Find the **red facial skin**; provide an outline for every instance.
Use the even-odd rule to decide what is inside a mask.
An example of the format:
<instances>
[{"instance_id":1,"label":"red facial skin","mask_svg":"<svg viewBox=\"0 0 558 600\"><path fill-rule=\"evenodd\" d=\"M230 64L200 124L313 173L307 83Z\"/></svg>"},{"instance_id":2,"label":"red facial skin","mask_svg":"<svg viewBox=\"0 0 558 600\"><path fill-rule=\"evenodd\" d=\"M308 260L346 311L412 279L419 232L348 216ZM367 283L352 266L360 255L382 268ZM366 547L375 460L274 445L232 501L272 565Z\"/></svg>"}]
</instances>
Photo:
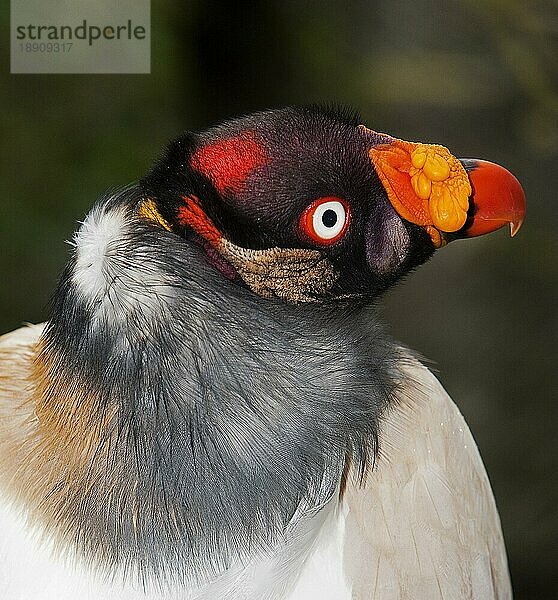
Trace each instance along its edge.
<instances>
[{"instance_id":1,"label":"red facial skin","mask_svg":"<svg viewBox=\"0 0 558 600\"><path fill-rule=\"evenodd\" d=\"M249 176L254 170L268 162L268 156L262 145L257 142L253 131L246 131L237 136L225 139L199 148L192 157L191 162L192 167L210 179L217 190L222 195L241 192Z\"/></svg>"}]
</instances>

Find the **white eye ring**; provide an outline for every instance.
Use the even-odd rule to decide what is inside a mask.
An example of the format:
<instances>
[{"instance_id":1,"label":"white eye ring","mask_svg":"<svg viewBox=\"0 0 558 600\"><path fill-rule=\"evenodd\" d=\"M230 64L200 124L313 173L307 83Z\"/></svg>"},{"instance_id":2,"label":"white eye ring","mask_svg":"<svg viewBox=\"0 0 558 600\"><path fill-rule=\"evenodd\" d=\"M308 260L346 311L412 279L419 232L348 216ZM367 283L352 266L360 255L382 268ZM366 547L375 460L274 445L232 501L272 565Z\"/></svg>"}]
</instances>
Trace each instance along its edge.
<instances>
[{"instance_id":1,"label":"white eye ring","mask_svg":"<svg viewBox=\"0 0 558 600\"><path fill-rule=\"evenodd\" d=\"M322 203L316 207L312 217L312 227L316 236L324 240L330 240L337 237L342 232L345 227L347 218L347 212L344 205L340 201L331 200Z\"/></svg>"}]
</instances>

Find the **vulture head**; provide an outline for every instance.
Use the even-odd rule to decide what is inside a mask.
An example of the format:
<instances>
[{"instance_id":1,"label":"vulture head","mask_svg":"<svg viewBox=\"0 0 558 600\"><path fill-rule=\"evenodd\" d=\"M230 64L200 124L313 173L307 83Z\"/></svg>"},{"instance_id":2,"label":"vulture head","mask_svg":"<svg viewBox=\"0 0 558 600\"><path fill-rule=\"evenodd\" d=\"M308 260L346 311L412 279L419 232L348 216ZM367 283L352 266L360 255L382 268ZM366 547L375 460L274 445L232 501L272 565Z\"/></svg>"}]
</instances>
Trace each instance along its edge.
<instances>
[{"instance_id":1,"label":"vulture head","mask_svg":"<svg viewBox=\"0 0 558 600\"><path fill-rule=\"evenodd\" d=\"M525 196L515 177L504 168L485 161L455 158L444 146L407 142L370 130L351 115L310 109L290 109L260 113L228 122L199 135L188 134L171 143L163 159L141 183L147 198L139 210L148 220L203 246L210 261L227 277L243 284L262 297L277 297L288 302L315 302L376 296L410 270L427 260L435 250L453 240L487 233L509 224L513 235L521 225L525 210Z\"/></svg>"}]
</instances>

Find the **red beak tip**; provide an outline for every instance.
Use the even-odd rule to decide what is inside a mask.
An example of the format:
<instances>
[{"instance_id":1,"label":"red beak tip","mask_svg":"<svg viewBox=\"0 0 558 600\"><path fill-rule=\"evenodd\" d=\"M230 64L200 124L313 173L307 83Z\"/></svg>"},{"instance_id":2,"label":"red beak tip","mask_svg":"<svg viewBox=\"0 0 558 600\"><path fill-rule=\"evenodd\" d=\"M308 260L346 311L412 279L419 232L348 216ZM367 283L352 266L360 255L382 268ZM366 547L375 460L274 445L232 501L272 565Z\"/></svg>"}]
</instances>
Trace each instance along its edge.
<instances>
[{"instance_id":1,"label":"red beak tip","mask_svg":"<svg viewBox=\"0 0 558 600\"><path fill-rule=\"evenodd\" d=\"M476 160L475 168L469 171L469 176L473 189L472 199L476 207L476 213L472 222L465 231L465 236L470 237L492 232L509 223L511 237L515 236L520 229L524 220L526 203L524 190L518 180L508 170L496 164L481 160Z\"/></svg>"}]
</instances>

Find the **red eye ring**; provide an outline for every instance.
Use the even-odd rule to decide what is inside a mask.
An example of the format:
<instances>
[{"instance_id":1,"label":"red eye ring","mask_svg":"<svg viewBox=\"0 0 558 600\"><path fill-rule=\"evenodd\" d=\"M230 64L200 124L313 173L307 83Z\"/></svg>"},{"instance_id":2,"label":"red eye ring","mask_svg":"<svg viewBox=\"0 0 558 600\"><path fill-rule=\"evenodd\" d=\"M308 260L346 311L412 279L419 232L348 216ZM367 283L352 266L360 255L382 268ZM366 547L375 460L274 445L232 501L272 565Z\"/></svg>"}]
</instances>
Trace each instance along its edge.
<instances>
[{"instance_id":1,"label":"red eye ring","mask_svg":"<svg viewBox=\"0 0 558 600\"><path fill-rule=\"evenodd\" d=\"M350 212L349 205L344 199L332 196L319 198L311 203L303 212L300 219L300 227L304 235L316 243L323 246L328 246L333 244L343 237L348 227L350 220Z\"/></svg>"}]
</instances>

